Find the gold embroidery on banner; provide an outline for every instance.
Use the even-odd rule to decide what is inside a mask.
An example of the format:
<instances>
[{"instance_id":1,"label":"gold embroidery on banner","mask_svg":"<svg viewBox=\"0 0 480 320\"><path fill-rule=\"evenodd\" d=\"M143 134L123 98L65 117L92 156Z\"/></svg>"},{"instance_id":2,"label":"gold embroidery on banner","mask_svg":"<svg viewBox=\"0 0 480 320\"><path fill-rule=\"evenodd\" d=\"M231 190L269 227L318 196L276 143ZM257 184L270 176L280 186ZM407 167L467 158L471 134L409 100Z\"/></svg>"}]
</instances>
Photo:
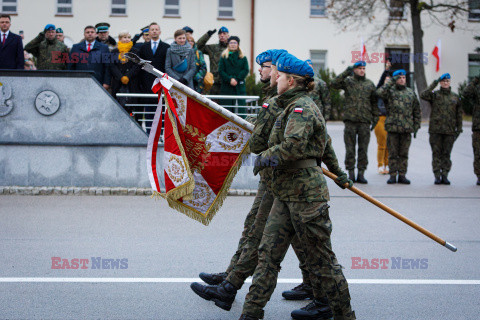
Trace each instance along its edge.
<instances>
[{"instance_id":1,"label":"gold embroidery on banner","mask_svg":"<svg viewBox=\"0 0 480 320\"><path fill-rule=\"evenodd\" d=\"M183 163L180 158L173 156L175 155L171 155L168 161L167 173L171 180L176 184L178 184L184 179L186 171L185 167Z\"/></svg>"},{"instance_id":2,"label":"gold embroidery on banner","mask_svg":"<svg viewBox=\"0 0 480 320\"><path fill-rule=\"evenodd\" d=\"M176 102L177 107L176 110L179 117L179 118L183 118L186 112L186 108L187 104L186 100L186 96L185 96L181 94L176 90L172 90L173 88L170 90L171 96L173 101Z\"/></svg>"},{"instance_id":3,"label":"gold embroidery on banner","mask_svg":"<svg viewBox=\"0 0 480 320\"><path fill-rule=\"evenodd\" d=\"M195 184L195 188L193 192L193 199L190 201L188 201L194 208L199 209L209 205L212 201L212 197L210 192L208 191L210 190L209 186L205 183L196 181Z\"/></svg>"},{"instance_id":4,"label":"gold embroidery on banner","mask_svg":"<svg viewBox=\"0 0 480 320\"><path fill-rule=\"evenodd\" d=\"M211 146L205 143L207 137L206 137L204 133L200 132L199 129L187 123L184 128L185 138L185 146L187 158L192 172L196 172L200 173L205 167L205 163L210 156L209 150Z\"/></svg>"},{"instance_id":5,"label":"gold embroidery on banner","mask_svg":"<svg viewBox=\"0 0 480 320\"><path fill-rule=\"evenodd\" d=\"M243 133L241 129L235 126L231 125L227 125L219 129L217 133L217 140L221 147L228 151L241 149L244 143Z\"/></svg>"}]
</instances>

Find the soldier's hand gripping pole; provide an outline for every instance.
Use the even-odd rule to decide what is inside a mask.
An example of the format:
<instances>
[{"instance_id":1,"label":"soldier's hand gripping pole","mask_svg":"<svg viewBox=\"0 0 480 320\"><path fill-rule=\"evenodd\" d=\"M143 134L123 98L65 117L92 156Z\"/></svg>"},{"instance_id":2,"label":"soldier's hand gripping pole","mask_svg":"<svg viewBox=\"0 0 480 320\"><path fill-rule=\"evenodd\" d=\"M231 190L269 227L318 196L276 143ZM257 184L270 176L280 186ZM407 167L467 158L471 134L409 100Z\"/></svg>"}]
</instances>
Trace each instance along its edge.
<instances>
[{"instance_id":1,"label":"soldier's hand gripping pole","mask_svg":"<svg viewBox=\"0 0 480 320\"><path fill-rule=\"evenodd\" d=\"M385 211L408 225L450 250L456 253L457 248L453 245L444 240L412 221L391 208L362 191L358 189L354 186L350 187L346 183L345 187L349 189L353 192ZM323 168L322 168L324 175L334 180L338 177L337 176Z\"/></svg>"}]
</instances>

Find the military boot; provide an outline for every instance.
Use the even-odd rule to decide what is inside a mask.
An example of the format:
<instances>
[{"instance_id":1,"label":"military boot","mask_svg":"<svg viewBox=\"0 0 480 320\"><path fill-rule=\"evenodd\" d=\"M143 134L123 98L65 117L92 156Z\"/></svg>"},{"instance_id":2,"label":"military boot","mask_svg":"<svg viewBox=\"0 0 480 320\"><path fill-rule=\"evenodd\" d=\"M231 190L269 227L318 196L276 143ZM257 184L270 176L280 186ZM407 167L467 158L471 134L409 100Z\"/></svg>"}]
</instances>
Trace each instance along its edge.
<instances>
[{"instance_id":1,"label":"military boot","mask_svg":"<svg viewBox=\"0 0 480 320\"><path fill-rule=\"evenodd\" d=\"M437 185L441 184L442 182L441 178L441 174L440 173L436 173L434 174L435 176L434 184Z\"/></svg>"},{"instance_id":2,"label":"military boot","mask_svg":"<svg viewBox=\"0 0 480 320\"><path fill-rule=\"evenodd\" d=\"M387 181L387 184L396 184L397 182L396 175L390 175L390 177Z\"/></svg>"},{"instance_id":3,"label":"military boot","mask_svg":"<svg viewBox=\"0 0 480 320\"><path fill-rule=\"evenodd\" d=\"M309 299L307 298L313 299L313 290L311 286L307 284L303 283L301 283L301 284L290 290L282 292L282 296L287 300L300 300Z\"/></svg>"},{"instance_id":4,"label":"military boot","mask_svg":"<svg viewBox=\"0 0 480 320\"><path fill-rule=\"evenodd\" d=\"M211 273L205 273L203 272L199 274L199 277L206 283L210 285L217 285L221 283L226 279L228 274L225 272L218 273L214 273L210 274Z\"/></svg>"},{"instance_id":5,"label":"military boot","mask_svg":"<svg viewBox=\"0 0 480 320\"><path fill-rule=\"evenodd\" d=\"M358 171L358 173L357 177L356 182L362 184L367 184L368 182L364 177L364 171L362 170L363 171Z\"/></svg>"},{"instance_id":6,"label":"military boot","mask_svg":"<svg viewBox=\"0 0 480 320\"><path fill-rule=\"evenodd\" d=\"M448 179L446 174L442 174L441 179L441 183L446 185L450 185L451 184L449 180Z\"/></svg>"},{"instance_id":7,"label":"military boot","mask_svg":"<svg viewBox=\"0 0 480 320\"><path fill-rule=\"evenodd\" d=\"M328 300L324 298L325 299L316 299L304 307L300 309L295 310L291 312L291 318L298 320L313 320L333 319L333 313L328 303Z\"/></svg>"},{"instance_id":8,"label":"military boot","mask_svg":"<svg viewBox=\"0 0 480 320\"><path fill-rule=\"evenodd\" d=\"M355 172L356 171L352 170L347 171L350 173L348 175L350 180L355 181Z\"/></svg>"},{"instance_id":9,"label":"military boot","mask_svg":"<svg viewBox=\"0 0 480 320\"><path fill-rule=\"evenodd\" d=\"M243 313L239 319L240 320L260 320L259 318L244 314Z\"/></svg>"},{"instance_id":10,"label":"military boot","mask_svg":"<svg viewBox=\"0 0 480 320\"><path fill-rule=\"evenodd\" d=\"M231 310L232 303L234 302L237 290L231 283L225 281L219 285L213 286L210 285L206 286L195 282L191 284L191 289L198 295L206 300L211 300L215 302L215 305L227 311Z\"/></svg>"},{"instance_id":11,"label":"military boot","mask_svg":"<svg viewBox=\"0 0 480 320\"><path fill-rule=\"evenodd\" d=\"M410 180L407 179L405 175L399 175L398 179L398 183L403 184L409 184L411 183Z\"/></svg>"}]
</instances>

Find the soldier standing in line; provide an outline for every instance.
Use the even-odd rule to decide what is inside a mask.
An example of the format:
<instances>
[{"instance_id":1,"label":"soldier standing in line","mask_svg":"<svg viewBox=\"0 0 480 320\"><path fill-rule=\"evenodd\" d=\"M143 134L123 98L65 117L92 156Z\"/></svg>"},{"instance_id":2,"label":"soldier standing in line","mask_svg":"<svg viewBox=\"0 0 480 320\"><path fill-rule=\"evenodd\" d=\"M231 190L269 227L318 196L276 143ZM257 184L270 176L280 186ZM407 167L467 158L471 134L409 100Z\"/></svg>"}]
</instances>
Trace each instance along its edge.
<instances>
[{"instance_id":1,"label":"soldier standing in line","mask_svg":"<svg viewBox=\"0 0 480 320\"><path fill-rule=\"evenodd\" d=\"M414 133L414 139L421 124L420 104L414 91L410 88L406 87L406 71L402 69L394 72L392 79L377 90L378 96L386 101L387 115L385 123L385 128L387 132L387 146L389 153L389 169L390 177L387 183L392 184L397 183L397 173L398 175L398 183L405 184L410 184L410 181L406 178L406 174L408 165L408 154L411 141L411 134Z\"/></svg>"},{"instance_id":2,"label":"soldier standing in line","mask_svg":"<svg viewBox=\"0 0 480 320\"><path fill-rule=\"evenodd\" d=\"M368 147L370 139L370 132L374 129L379 117L378 113L377 100L375 92L376 88L373 82L365 77L365 69L366 63L363 61L358 61L354 65L349 67L331 82L331 87L345 90L345 110L343 118L345 125L344 134L344 138L346 149L345 166L349 173L349 178L359 183L365 184L369 182L363 177L368 164ZM356 181L355 179L355 150L358 138L358 159L357 163L358 173Z\"/></svg>"},{"instance_id":3,"label":"soldier standing in line","mask_svg":"<svg viewBox=\"0 0 480 320\"><path fill-rule=\"evenodd\" d=\"M25 46L24 50L32 54L37 58L37 70L66 70L67 66L64 59L62 63L62 58L65 58L69 53L67 46L56 38L56 27L52 24L47 24L42 32Z\"/></svg>"},{"instance_id":4,"label":"soldier standing in line","mask_svg":"<svg viewBox=\"0 0 480 320\"><path fill-rule=\"evenodd\" d=\"M205 54L209 56L210 64L210 71L214 77L214 84L210 90L209 94L214 95L220 94L220 89L221 81L219 72L218 67L222 52L227 48L228 44L229 35L229 31L226 27L222 26L218 32L219 42L215 44L208 45L206 44L211 37L216 31L216 29L209 31L200 38L197 42L197 48Z\"/></svg>"},{"instance_id":5,"label":"soldier standing in line","mask_svg":"<svg viewBox=\"0 0 480 320\"><path fill-rule=\"evenodd\" d=\"M327 121L330 119L331 105L331 101L330 92L326 82L321 79L316 73L314 79L315 86L313 90L309 95L316 104L320 110L323 116L325 121ZM313 68L312 60L309 59L305 61Z\"/></svg>"},{"instance_id":6,"label":"soldier standing in line","mask_svg":"<svg viewBox=\"0 0 480 320\"><path fill-rule=\"evenodd\" d=\"M467 86L464 90L463 94L466 99L471 99L473 105L472 116L472 143L474 154L474 172L477 177L477 185L480 185L480 75L473 78L471 82Z\"/></svg>"},{"instance_id":7,"label":"soldier standing in line","mask_svg":"<svg viewBox=\"0 0 480 320\"><path fill-rule=\"evenodd\" d=\"M434 184L442 184L451 185L447 177L452 165L450 157L454 142L462 131L462 110L459 96L451 91L450 81L451 77L449 73L444 73L438 80L434 80L430 86L420 94L421 98L427 101L431 104L431 111L429 125L429 139L432 150L432 164L433 172L435 177ZM440 82L441 90L433 91Z\"/></svg>"}]
</instances>

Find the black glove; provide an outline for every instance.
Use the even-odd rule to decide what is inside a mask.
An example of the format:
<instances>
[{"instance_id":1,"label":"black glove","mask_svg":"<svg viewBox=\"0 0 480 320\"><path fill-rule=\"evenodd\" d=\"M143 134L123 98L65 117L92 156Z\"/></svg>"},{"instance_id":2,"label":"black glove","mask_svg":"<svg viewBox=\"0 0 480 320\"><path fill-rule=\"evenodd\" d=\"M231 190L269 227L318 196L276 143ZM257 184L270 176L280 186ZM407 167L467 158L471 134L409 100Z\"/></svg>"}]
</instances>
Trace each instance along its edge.
<instances>
[{"instance_id":1,"label":"black glove","mask_svg":"<svg viewBox=\"0 0 480 320\"><path fill-rule=\"evenodd\" d=\"M216 29L212 30L210 30L206 33L210 36L211 36L218 30Z\"/></svg>"},{"instance_id":2,"label":"black glove","mask_svg":"<svg viewBox=\"0 0 480 320\"><path fill-rule=\"evenodd\" d=\"M188 86L188 80L182 77L183 78L180 78L179 82L180 82L185 85Z\"/></svg>"},{"instance_id":3,"label":"black glove","mask_svg":"<svg viewBox=\"0 0 480 320\"><path fill-rule=\"evenodd\" d=\"M349 179L346 173L343 173L339 175L338 176L334 181L340 188L344 189L347 187L344 185L348 184L348 188L351 188L353 185L353 181Z\"/></svg>"},{"instance_id":4,"label":"black glove","mask_svg":"<svg viewBox=\"0 0 480 320\"><path fill-rule=\"evenodd\" d=\"M376 125L372 124L370 130L371 131L373 131Z\"/></svg>"}]
</instances>

